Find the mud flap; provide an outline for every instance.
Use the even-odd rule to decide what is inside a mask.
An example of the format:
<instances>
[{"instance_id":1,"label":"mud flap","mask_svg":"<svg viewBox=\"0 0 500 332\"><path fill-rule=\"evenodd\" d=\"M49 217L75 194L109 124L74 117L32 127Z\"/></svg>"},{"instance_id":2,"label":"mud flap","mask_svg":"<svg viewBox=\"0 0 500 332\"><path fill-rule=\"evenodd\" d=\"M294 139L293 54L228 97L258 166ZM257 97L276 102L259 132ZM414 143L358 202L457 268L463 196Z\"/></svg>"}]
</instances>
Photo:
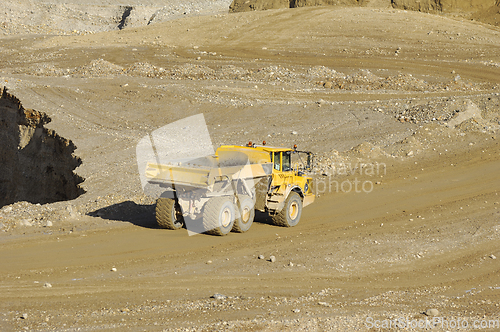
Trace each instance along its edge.
<instances>
[{"instance_id":1,"label":"mud flap","mask_svg":"<svg viewBox=\"0 0 500 332\"><path fill-rule=\"evenodd\" d=\"M305 207L313 203L315 199L315 195L308 195L304 197L303 202L303 207Z\"/></svg>"}]
</instances>

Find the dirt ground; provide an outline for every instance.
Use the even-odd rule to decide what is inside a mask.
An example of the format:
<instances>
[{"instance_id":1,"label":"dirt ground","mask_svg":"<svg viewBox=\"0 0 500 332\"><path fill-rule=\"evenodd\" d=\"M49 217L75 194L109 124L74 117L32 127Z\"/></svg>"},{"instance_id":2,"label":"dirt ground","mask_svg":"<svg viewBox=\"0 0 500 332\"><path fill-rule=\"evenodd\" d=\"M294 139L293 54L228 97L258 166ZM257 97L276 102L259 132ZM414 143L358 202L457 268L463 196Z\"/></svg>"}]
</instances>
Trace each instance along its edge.
<instances>
[{"instance_id":1,"label":"dirt ground","mask_svg":"<svg viewBox=\"0 0 500 332\"><path fill-rule=\"evenodd\" d=\"M253 331L423 330L450 331L478 328L500 330L500 144L500 30L474 21L382 8L314 7L189 17L142 27L91 34L66 35L18 34L0 36L0 82L26 106L48 114L53 120L46 126L73 142L83 163L76 169L86 193L73 200L40 205L20 202L0 208L0 331L211 331L230 330ZM134 148L141 138L159 127L201 112L205 117L214 146L263 141L279 146L298 145L317 154L315 203L305 208L300 223L294 228L276 227L262 214L247 233L218 237L156 228L153 201L142 193Z\"/></svg>"}]
</instances>

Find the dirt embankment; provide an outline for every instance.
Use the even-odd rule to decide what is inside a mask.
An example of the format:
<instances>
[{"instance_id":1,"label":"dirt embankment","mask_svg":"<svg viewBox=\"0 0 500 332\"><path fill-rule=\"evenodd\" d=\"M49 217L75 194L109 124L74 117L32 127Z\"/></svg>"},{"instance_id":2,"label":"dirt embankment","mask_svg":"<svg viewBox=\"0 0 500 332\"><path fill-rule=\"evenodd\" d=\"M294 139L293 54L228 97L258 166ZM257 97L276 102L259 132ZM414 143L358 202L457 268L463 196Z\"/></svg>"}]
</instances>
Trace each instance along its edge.
<instances>
[{"instance_id":1,"label":"dirt embankment","mask_svg":"<svg viewBox=\"0 0 500 332\"><path fill-rule=\"evenodd\" d=\"M474 13L471 17L474 20L493 25L498 26L500 25L500 1L496 1L495 5L492 6L482 10L480 10Z\"/></svg>"},{"instance_id":2,"label":"dirt embankment","mask_svg":"<svg viewBox=\"0 0 500 332\"><path fill-rule=\"evenodd\" d=\"M81 164L81 160L73 154L76 147L72 142L59 136L52 130L43 127L52 120L44 113L29 109L25 109L16 97L8 93L5 87L0 96L0 146L0 199L0 207L19 201L28 201L32 203L45 203L73 199L84 192L79 186L83 179L72 171Z\"/></svg>"},{"instance_id":3,"label":"dirt embankment","mask_svg":"<svg viewBox=\"0 0 500 332\"><path fill-rule=\"evenodd\" d=\"M311 6L320 6L325 5L332 6L336 6L340 5L345 6L355 6L360 5L366 2L365 0L358 0L360 1L352 0L249 0L233 0L233 1L229 8L229 12L241 12L257 10L279 9L288 8L295 8Z\"/></svg>"},{"instance_id":4,"label":"dirt embankment","mask_svg":"<svg viewBox=\"0 0 500 332\"><path fill-rule=\"evenodd\" d=\"M16 1L12 0L3 0L0 12L0 35L22 34L26 33L49 34L83 34L139 27L164 21L186 17L221 12L226 12L231 0L171 0L167 2L129 0L125 3L117 2L112 0L100 1L89 0L83 3L71 0L60 0L49 2L42 2L27 0Z\"/></svg>"},{"instance_id":5,"label":"dirt embankment","mask_svg":"<svg viewBox=\"0 0 500 332\"><path fill-rule=\"evenodd\" d=\"M486 9L494 5L494 0L425 0L421 1L417 0L392 0L393 7L402 9L436 13L442 12L447 13L468 13L475 12Z\"/></svg>"},{"instance_id":6,"label":"dirt embankment","mask_svg":"<svg viewBox=\"0 0 500 332\"><path fill-rule=\"evenodd\" d=\"M450 14L462 16L496 26L500 26L500 1L486 0L391 0L390 3L393 8L439 14ZM259 10L294 8L312 6L367 6L370 2L370 6L381 4L375 0L276 0L234 0L229 8L229 12L241 12Z\"/></svg>"}]
</instances>

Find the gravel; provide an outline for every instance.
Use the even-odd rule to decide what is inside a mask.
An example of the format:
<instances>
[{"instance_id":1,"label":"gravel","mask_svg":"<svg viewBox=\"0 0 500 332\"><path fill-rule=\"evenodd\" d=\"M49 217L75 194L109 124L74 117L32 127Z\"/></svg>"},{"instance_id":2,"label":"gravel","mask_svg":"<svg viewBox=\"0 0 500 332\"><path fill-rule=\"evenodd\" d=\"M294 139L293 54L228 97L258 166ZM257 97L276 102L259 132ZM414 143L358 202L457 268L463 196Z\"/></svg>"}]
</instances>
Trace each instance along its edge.
<instances>
[{"instance_id":1,"label":"gravel","mask_svg":"<svg viewBox=\"0 0 500 332\"><path fill-rule=\"evenodd\" d=\"M410 74L399 74L394 76L380 77L365 69L350 75L339 73L332 69L321 66L304 68L290 68L274 65L262 67L245 68L233 65L211 66L193 63L176 64L169 68L160 67L148 62L138 62L128 66L124 66L102 59L92 60L89 64L73 68L58 68L50 64L43 63L34 65L25 69L13 70L15 74L27 73L39 76L67 76L85 78L106 77L111 76L126 75L134 77L143 77L180 80L184 79L195 80L237 80L251 83L268 84L274 85L281 84L295 88L306 89L327 89L353 91L373 91L388 92L392 91L413 92L467 91L478 91L492 87L492 83L474 83L461 80L459 85L455 81L432 83L416 78ZM403 109L399 116L407 117L413 121L423 119L413 118L416 113L432 110L436 112L440 112L438 105L429 104ZM437 113L432 117L441 118L453 115L448 112ZM195 55L208 53L194 48L191 52ZM320 100L317 105L325 105L326 101Z\"/></svg>"}]
</instances>

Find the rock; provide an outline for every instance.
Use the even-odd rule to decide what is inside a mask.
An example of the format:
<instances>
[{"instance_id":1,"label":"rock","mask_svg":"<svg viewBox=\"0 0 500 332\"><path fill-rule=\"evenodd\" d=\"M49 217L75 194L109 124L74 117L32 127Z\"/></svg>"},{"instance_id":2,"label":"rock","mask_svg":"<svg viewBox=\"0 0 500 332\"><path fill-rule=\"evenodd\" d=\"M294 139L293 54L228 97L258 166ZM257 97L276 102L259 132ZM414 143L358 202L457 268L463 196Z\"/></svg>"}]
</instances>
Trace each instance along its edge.
<instances>
[{"instance_id":1,"label":"rock","mask_svg":"<svg viewBox=\"0 0 500 332\"><path fill-rule=\"evenodd\" d=\"M289 266L292 267L295 265L291 262L289 262Z\"/></svg>"},{"instance_id":2,"label":"rock","mask_svg":"<svg viewBox=\"0 0 500 332\"><path fill-rule=\"evenodd\" d=\"M46 227L52 227L53 225L54 224L50 221L46 221L45 226Z\"/></svg>"},{"instance_id":3,"label":"rock","mask_svg":"<svg viewBox=\"0 0 500 332\"><path fill-rule=\"evenodd\" d=\"M292 131L291 133L292 135L296 135L299 133L296 131Z\"/></svg>"},{"instance_id":4,"label":"rock","mask_svg":"<svg viewBox=\"0 0 500 332\"><path fill-rule=\"evenodd\" d=\"M24 219L19 222L20 227L21 226L30 227L32 226L32 219Z\"/></svg>"},{"instance_id":5,"label":"rock","mask_svg":"<svg viewBox=\"0 0 500 332\"><path fill-rule=\"evenodd\" d=\"M226 296L222 294L217 293L213 295L209 298L212 298L218 300L223 300L227 299L227 296Z\"/></svg>"},{"instance_id":6,"label":"rock","mask_svg":"<svg viewBox=\"0 0 500 332\"><path fill-rule=\"evenodd\" d=\"M47 282L47 283L44 284L44 287L47 288L52 288L52 285L51 284Z\"/></svg>"},{"instance_id":7,"label":"rock","mask_svg":"<svg viewBox=\"0 0 500 332\"><path fill-rule=\"evenodd\" d=\"M118 270L114 267L110 269L112 270L111 271L115 272Z\"/></svg>"},{"instance_id":8,"label":"rock","mask_svg":"<svg viewBox=\"0 0 500 332\"><path fill-rule=\"evenodd\" d=\"M496 259L497 257L496 256L492 254L493 255L488 256L492 259Z\"/></svg>"},{"instance_id":9,"label":"rock","mask_svg":"<svg viewBox=\"0 0 500 332\"><path fill-rule=\"evenodd\" d=\"M74 219L78 217L79 215L79 214L72 205L68 205L66 208L66 209L68 213L70 218Z\"/></svg>"},{"instance_id":10,"label":"rock","mask_svg":"<svg viewBox=\"0 0 500 332\"><path fill-rule=\"evenodd\" d=\"M23 319L27 319L28 318L28 314L27 313L23 313L20 318Z\"/></svg>"},{"instance_id":11,"label":"rock","mask_svg":"<svg viewBox=\"0 0 500 332\"><path fill-rule=\"evenodd\" d=\"M327 307L332 307L332 305L326 302L318 302L318 306L319 305Z\"/></svg>"},{"instance_id":12,"label":"rock","mask_svg":"<svg viewBox=\"0 0 500 332\"><path fill-rule=\"evenodd\" d=\"M270 256L270 257L269 261L273 263L277 261L276 260L275 256Z\"/></svg>"},{"instance_id":13,"label":"rock","mask_svg":"<svg viewBox=\"0 0 500 332\"><path fill-rule=\"evenodd\" d=\"M470 100L466 100L465 110L457 114L448 122L448 126L453 127L454 127L472 118L473 118L477 121L478 119L482 119L481 112L479 108L472 102Z\"/></svg>"},{"instance_id":14,"label":"rock","mask_svg":"<svg viewBox=\"0 0 500 332\"><path fill-rule=\"evenodd\" d=\"M14 209L13 208L12 206L8 206L3 208L3 212L10 212Z\"/></svg>"},{"instance_id":15,"label":"rock","mask_svg":"<svg viewBox=\"0 0 500 332\"><path fill-rule=\"evenodd\" d=\"M430 317L434 317L439 316L440 313L439 312L437 309L428 309L423 313L426 315Z\"/></svg>"},{"instance_id":16,"label":"rock","mask_svg":"<svg viewBox=\"0 0 500 332\"><path fill-rule=\"evenodd\" d=\"M209 260L205 263L208 264L212 264L212 262L213 261Z\"/></svg>"},{"instance_id":17,"label":"rock","mask_svg":"<svg viewBox=\"0 0 500 332\"><path fill-rule=\"evenodd\" d=\"M292 311L295 313L300 313L300 309L293 309Z\"/></svg>"},{"instance_id":18,"label":"rock","mask_svg":"<svg viewBox=\"0 0 500 332\"><path fill-rule=\"evenodd\" d=\"M261 260L265 259L264 255L260 255L259 254L258 259L263 259Z\"/></svg>"}]
</instances>

